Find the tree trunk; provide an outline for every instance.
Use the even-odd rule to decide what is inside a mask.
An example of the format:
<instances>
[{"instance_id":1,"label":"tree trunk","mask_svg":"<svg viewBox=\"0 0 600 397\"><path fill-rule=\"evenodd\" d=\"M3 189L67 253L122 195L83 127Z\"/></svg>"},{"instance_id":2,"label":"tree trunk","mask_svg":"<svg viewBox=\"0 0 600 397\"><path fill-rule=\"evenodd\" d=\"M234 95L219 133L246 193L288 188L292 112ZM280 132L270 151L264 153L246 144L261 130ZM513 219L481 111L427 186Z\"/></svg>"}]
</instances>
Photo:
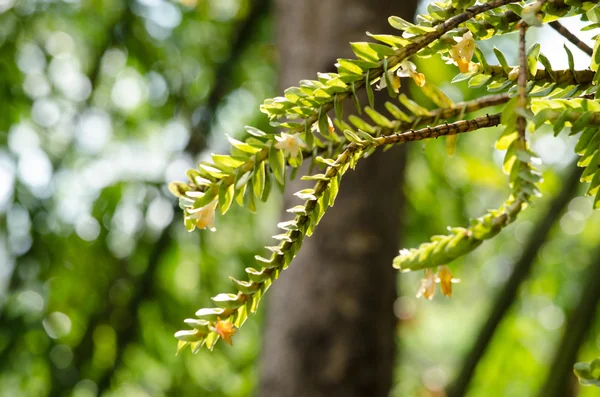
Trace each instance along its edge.
<instances>
[{"instance_id":1,"label":"tree trunk","mask_svg":"<svg viewBox=\"0 0 600 397\"><path fill-rule=\"evenodd\" d=\"M327 212L311 238L306 239L300 253L269 292L266 324L259 390L259 397L320 397L387 396L391 386L395 352L395 331L397 322L393 312L393 304L396 297L396 273L391 265L399 247L401 210L403 206L401 187L404 159L403 151L396 149L385 153L378 151L370 159L360 161L355 171L350 171L343 177L340 191L334 207ZM332 72L337 58L352 56L348 41L365 41L365 31L381 33L390 30L387 17L395 14L411 21L416 7L416 1L394 2L383 0L277 0L278 35L282 69L281 88L297 85L300 79L314 79L317 72ZM291 195L305 185L295 180L286 187L286 209L298 201ZM383 105L386 96L379 96L378 104ZM351 111L351 104L345 107L345 115Z\"/></svg>"}]
</instances>

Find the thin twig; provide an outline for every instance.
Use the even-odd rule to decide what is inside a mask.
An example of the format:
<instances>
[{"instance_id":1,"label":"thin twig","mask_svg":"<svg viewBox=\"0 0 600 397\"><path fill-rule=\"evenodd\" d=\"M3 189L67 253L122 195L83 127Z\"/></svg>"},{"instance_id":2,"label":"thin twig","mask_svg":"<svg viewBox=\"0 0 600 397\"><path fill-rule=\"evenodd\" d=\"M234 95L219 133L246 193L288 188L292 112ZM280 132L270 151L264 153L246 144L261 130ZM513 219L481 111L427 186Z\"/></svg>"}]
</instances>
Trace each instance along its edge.
<instances>
[{"instance_id":1,"label":"thin twig","mask_svg":"<svg viewBox=\"0 0 600 397\"><path fill-rule=\"evenodd\" d=\"M548 24L559 33L573 44L577 46L577 47L591 57L593 54L593 49L586 44L561 24L557 21L553 21Z\"/></svg>"},{"instance_id":2,"label":"thin twig","mask_svg":"<svg viewBox=\"0 0 600 397\"><path fill-rule=\"evenodd\" d=\"M512 274L495 300L488 318L480 331L476 341L467 355L460 373L453 384L449 387L447 397L461 397L466 395L477 366L484 355L500 323L517 297L517 293L520 286L528 277L533 266L538 252L545 241L550 231L567 205L575 194L581 172L580 168L573 164L564 180L565 182L559 194L554 198L546 215L536 226L531 234L519 259L515 264Z\"/></svg>"}]
</instances>

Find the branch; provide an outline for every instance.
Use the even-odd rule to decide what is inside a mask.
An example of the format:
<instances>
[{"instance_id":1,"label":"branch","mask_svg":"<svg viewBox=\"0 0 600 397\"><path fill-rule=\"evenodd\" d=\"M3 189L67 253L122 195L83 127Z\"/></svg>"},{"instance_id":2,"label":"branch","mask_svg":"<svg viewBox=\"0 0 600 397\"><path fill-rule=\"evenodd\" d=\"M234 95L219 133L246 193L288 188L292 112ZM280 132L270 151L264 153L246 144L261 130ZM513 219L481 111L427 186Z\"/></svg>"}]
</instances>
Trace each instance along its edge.
<instances>
[{"instance_id":1,"label":"branch","mask_svg":"<svg viewBox=\"0 0 600 397\"><path fill-rule=\"evenodd\" d=\"M573 71L569 69L548 71L547 69L538 69L533 76L529 76L529 80L535 82L537 86L543 83L553 83L569 85L577 85L584 86L592 83L595 75L595 72L591 70L577 70ZM500 76L507 78L510 76L503 67L499 65L489 65L489 71L484 71L480 74L487 74L493 77Z\"/></svg>"},{"instance_id":2,"label":"branch","mask_svg":"<svg viewBox=\"0 0 600 397\"><path fill-rule=\"evenodd\" d=\"M378 147L468 132L500 124L500 115L496 114L434 127L428 127L418 130L375 138L367 133L360 134L363 139L349 131L344 132L351 142L335 161L320 158L327 166L325 173L304 178L317 181L312 189L305 189L295 194L306 202L287 211L296 214L294 219L277 225L286 232L274 238L280 241L279 246L267 247L272 253L270 259L257 257L257 263L261 266L260 270L246 268L249 281L232 280L238 289L237 294L220 294L214 297L213 301L218 307L200 309L195 315L200 319L189 319L185 321L194 329L176 332L175 336L179 341L178 352L189 345L194 354L206 345L210 350L224 334L228 339L235 331L231 332L233 326L240 328L250 314L256 311L261 298L281 272L288 267L294 257L301 247L304 237L310 236L328 207L332 206L338 191L341 177L349 168L353 168L360 159Z\"/></svg>"},{"instance_id":3,"label":"branch","mask_svg":"<svg viewBox=\"0 0 600 397\"><path fill-rule=\"evenodd\" d=\"M536 226L530 235L527 243L520 257L514 266L513 272L495 301L487 319L470 351L466 357L461 372L448 390L447 397L462 397L466 394L476 368L487 349L500 323L517 297L518 290L523 281L527 279L535 261L538 251L546 240L552 228L568 203L575 194L581 172L580 168L573 164L564 180L565 182L560 192L553 200L544 218Z\"/></svg>"},{"instance_id":4,"label":"branch","mask_svg":"<svg viewBox=\"0 0 600 397\"><path fill-rule=\"evenodd\" d=\"M581 50L588 55L591 56L593 55L593 49L586 44L576 36L570 32L570 31L557 21L549 22L549 25L565 38L575 45Z\"/></svg>"},{"instance_id":5,"label":"branch","mask_svg":"<svg viewBox=\"0 0 600 397\"><path fill-rule=\"evenodd\" d=\"M366 141L362 141L363 145L368 146L380 146L398 144L418 140L423 140L431 138L436 138L440 136L453 135L472 131L488 127L492 127L500 124L500 114L482 116L471 120L461 120L453 123L430 127L423 128L415 131L411 131L373 138L373 142Z\"/></svg>"},{"instance_id":6,"label":"branch","mask_svg":"<svg viewBox=\"0 0 600 397\"><path fill-rule=\"evenodd\" d=\"M598 280L600 280L600 259L600 252L596 251L591 257L596 258L596 262L592 263L587 273L584 278L585 282L580 300L578 305L568 318L561 342L552 360L552 365L549 371L544 385L537 396L544 397L562 397L574 395L569 389L569 383L575 382L574 376L572 372L573 365L580 347L583 343L588 332L594 321L597 311L597 306L600 301L600 288L598 288Z\"/></svg>"}]
</instances>

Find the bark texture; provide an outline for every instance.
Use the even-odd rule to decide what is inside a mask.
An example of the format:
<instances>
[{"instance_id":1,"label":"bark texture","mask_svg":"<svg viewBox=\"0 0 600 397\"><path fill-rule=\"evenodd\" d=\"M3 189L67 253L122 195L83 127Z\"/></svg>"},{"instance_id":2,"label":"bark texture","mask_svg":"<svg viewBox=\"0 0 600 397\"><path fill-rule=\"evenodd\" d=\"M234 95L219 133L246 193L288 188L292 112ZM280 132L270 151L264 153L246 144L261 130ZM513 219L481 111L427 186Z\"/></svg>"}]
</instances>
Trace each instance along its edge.
<instances>
[{"instance_id":1,"label":"bark texture","mask_svg":"<svg viewBox=\"0 0 600 397\"><path fill-rule=\"evenodd\" d=\"M395 331L397 322L393 312L397 274L390 264L398 249L400 240L402 199L401 186L404 164L403 151L395 149L385 153L377 151L372 158L360 161L356 171L350 171L343 177L340 191L334 207L329 209L311 238L306 239L300 253L269 292L265 335L258 395L262 397L321 397L387 396L391 387L395 352ZM365 31L381 33L390 30L387 17L395 14L411 21L417 1L351 0L276 0L279 45L281 60L281 89L295 85L302 79L314 79L317 72L333 71L336 58L353 57L348 41L366 41ZM292 193L304 186L302 182L296 181L286 187L286 209L298 203ZM378 104L382 106L387 94L378 96ZM351 107L345 106L345 114L349 114Z\"/></svg>"}]
</instances>

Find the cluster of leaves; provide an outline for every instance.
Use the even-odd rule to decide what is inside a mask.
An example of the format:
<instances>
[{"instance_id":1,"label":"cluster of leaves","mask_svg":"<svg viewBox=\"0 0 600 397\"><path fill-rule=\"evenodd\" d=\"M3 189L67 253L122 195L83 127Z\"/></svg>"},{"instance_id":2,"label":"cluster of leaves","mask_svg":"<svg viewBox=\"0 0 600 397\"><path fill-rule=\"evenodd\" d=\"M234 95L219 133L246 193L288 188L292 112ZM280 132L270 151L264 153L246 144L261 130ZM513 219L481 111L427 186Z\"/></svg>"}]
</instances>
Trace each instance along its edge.
<instances>
[{"instance_id":1,"label":"cluster of leaves","mask_svg":"<svg viewBox=\"0 0 600 397\"><path fill-rule=\"evenodd\" d=\"M381 146L386 148L409 141L456 134L502 124L504 129L496 144L497 149L506 151L503 170L509 175L510 195L501 207L473 220L469 228L451 228L447 236L436 236L416 249L402 250L394 262L394 267L407 271L444 265L471 251L483 242L499 233L539 192L537 185L542 177L531 165L539 159L529 148L525 135L525 123L532 131L546 121L552 122L559 132L566 126L571 126L571 134L583 131L576 151L583 155L580 165L587 167L582 180L592 181L588 194L598 194L599 133L595 125L598 103L592 97L596 96L597 63L592 63L592 71L575 70L571 54L567 48L570 69L554 71L538 45L531 46L520 67L509 66L502 52L494 50L500 65L491 65L474 41L517 31L531 15L542 23L577 14L597 24L600 10L594 2L571 1L559 2L536 2L523 6L515 0L492 0L475 6L473 1L448 1L429 4L427 15L418 15L416 25L393 16L388 22L402 33L398 35L370 35L376 42L351 43L356 59L337 59L337 73L320 73L317 80L302 80L299 86L285 90L284 96L266 100L261 108L273 125L284 131L278 136L251 127L246 128L250 137L244 141L228 138L233 147L231 155L213 155L213 162L203 162L195 169L188 171L189 183L171 183L171 191L179 197L187 229L213 228L215 209L225 215L234 201L254 212L256 200L266 200L273 184L285 188L287 168L291 168L292 179L305 158L322 172L301 177L315 182L313 187L295 193L304 203L288 210L295 218L277 226L284 231L275 237L278 245L266 247L272 253L268 259L257 255L258 268L246 267L247 281L233 279L237 294L220 294L213 298L216 308L199 309L196 318L185 320L193 329L178 332L179 350L189 345L195 353L204 345L211 349L220 337L227 340L257 308L264 293L290 263L300 248L304 237L310 236L329 206L333 205L344 173ZM456 105L437 88L425 82L425 78L408 59L414 55L425 58L438 53L452 63L456 62L461 71L453 81L469 80L470 87L485 86L493 95ZM428 110L399 92L400 77L410 77L440 109ZM376 84L397 99L404 110L389 101L385 105L390 117L375 111L373 88ZM504 103L501 114L466 120L465 115L476 110ZM359 115L366 114L370 120L353 115L343 118L342 102L353 99ZM367 90L368 106L362 108L357 95L359 89ZM445 121L453 116L460 120L450 124Z\"/></svg>"}]
</instances>

